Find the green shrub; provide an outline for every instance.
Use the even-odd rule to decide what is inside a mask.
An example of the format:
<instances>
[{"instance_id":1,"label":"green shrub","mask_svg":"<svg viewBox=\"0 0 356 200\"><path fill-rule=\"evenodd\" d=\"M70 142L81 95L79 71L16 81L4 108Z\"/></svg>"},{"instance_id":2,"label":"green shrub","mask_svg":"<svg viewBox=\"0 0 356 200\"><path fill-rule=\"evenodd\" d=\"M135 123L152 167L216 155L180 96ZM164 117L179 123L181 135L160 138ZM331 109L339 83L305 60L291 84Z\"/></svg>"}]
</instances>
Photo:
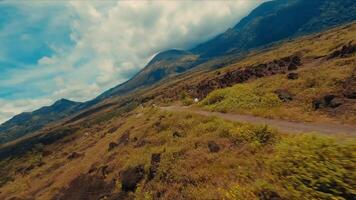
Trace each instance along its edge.
<instances>
[{"instance_id":1,"label":"green shrub","mask_svg":"<svg viewBox=\"0 0 356 200\"><path fill-rule=\"evenodd\" d=\"M356 181L355 170L356 162L354 153L356 149L355 143L345 144L340 143L330 138L318 136L302 135L283 140L276 148L275 156L270 161L271 170L273 174L276 175L291 195L293 199L352 199L356 194L355 185Z\"/></svg>"},{"instance_id":2,"label":"green shrub","mask_svg":"<svg viewBox=\"0 0 356 200\"><path fill-rule=\"evenodd\" d=\"M270 128L266 125L254 126L256 125L243 124L232 131L231 136L239 143L243 143L247 142L259 144L265 144L273 142L277 139L279 138L279 134L277 131Z\"/></svg>"},{"instance_id":3,"label":"green shrub","mask_svg":"<svg viewBox=\"0 0 356 200\"><path fill-rule=\"evenodd\" d=\"M253 84L238 84L234 86L229 88L221 89L216 90L211 93L199 104L211 110L223 112L234 111L238 112L243 111L265 110L271 108L278 107L281 103L277 95L272 92L262 92L254 88L257 87Z\"/></svg>"}]
</instances>

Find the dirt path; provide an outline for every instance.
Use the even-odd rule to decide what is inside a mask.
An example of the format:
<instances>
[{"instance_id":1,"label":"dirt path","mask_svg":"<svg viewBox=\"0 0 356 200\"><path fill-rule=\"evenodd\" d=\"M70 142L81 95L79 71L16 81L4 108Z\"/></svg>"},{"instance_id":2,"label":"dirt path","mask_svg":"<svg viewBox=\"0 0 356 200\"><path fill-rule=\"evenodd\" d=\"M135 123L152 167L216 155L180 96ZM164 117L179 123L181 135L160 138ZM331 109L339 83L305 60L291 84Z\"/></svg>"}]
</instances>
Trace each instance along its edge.
<instances>
[{"instance_id":1,"label":"dirt path","mask_svg":"<svg viewBox=\"0 0 356 200\"><path fill-rule=\"evenodd\" d=\"M356 137L356 126L350 125L337 124L327 123L314 123L294 122L277 119L270 119L248 115L226 113L212 112L200 110L193 108L188 107L172 106L167 107L161 107L162 110L170 111L189 112L198 114L206 116L214 116L233 121L245 122L255 124L266 124L279 129L284 132L291 133L316 132L323 134L346 134L347 136Z\"/></svg>"}]
</instances>

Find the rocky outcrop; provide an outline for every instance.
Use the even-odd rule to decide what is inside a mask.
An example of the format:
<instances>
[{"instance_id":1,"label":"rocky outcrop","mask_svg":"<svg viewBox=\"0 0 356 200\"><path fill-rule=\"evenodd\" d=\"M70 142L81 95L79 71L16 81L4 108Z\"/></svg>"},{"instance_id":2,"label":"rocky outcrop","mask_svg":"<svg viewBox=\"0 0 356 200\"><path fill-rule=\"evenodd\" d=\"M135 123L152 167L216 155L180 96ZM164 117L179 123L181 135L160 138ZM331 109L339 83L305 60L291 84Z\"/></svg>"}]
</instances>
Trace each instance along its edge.
<instances>
[{"instance_id":1,"label":"rocky outcrop","mask_svg":"<svg viewBox=\"0 0 356 200\"><path fill-rule=\"evenodd\" d=\"M102 199L107 196L110 196L111 193L115 186L115 185L114 181L108 182L105 181L104 178L96 176L88 175L80 175L72 181L69 185L69 187L63 189L51 200L84 200L82 199L89 200L95 200Z\"/></svg>"},{"instance_id":2,"label":"rocky outcrop","mask_svg":"<svg viewBox=\"0 0 356 200\"><path fill-rule=\"evenodd\" d=\"M144 177L145 172L144 170L144 166L142 165L137 165L139 166L131 167L123 171L120 176L122 187L122 191L127 192L132 191L130 192L134 192L136 189L138 184Z\"/></svg>"},{"instance_id":3,"label":"rocky outcrop","mask_svg":"<svg viewBox=\"0 0 356 200\"><path fill-rule=\"evenodd\" d=\"M149 170L148 176L147 178L149 181L153 179L155 176L157 172L161 158L161 154L159 153L154 153L156 154L152 154L151 159L151 164Z\"/></svg>"},{"instance_id":4,"label":"rocky outcrop","mask_svg":"<svg viewBox=\"0 0 356 200\"><path fill-rule=\"evenodd\" d=\"M299 78L299 77L298 73L289 73L287 76L287 78L291 80L295 80Z\"/></svg>"},{"instance_id":5,"label":"rocky outcrop","mask_svg":"<svg viewBox=\"0 0 356 200\"><path fill-rule=\"evenodd\" d=\"M247 67L243 69L239 69L228 71L228 72L215 77L211 79L205 80L193 86L187 88L191 96L198 97L196 98L203 99L209 93L214 90L222 88L229 87L235 84L244 82L251 79L263 77L287 72L290 70L294 70L298 68L298 67L302 65L301 58L295 54L291 56L285 57L278 60L275 60L271 62L256 65ZM176 93L174 90L172 93Z\"/></svg>"},{"instance_id":6,"label":"rocky outcrop","mask_svg":"<svg viewBox=\"0 0 356 200\"><path fill-rule=\"evenodd\" d=\"M315 99L312 103L312 105L315 111L316 110L323 108L335 108L343 104L337 99L335 95L330 94L322 97L323 98Z\"/></svg>"},{"instance_id":7,"label":"rocky outcrop","mask_svg":"<svg viewBox=\"0 0 356 200\"><path fill-rule=\"evenodd\" d=\"M352 42L350 42L346 45L343 45L342 48L331 53L327 58L328 59L340 58L344 58L347 57L356 52L356 44L352 44Z\"/></svg>"}]
</instances>

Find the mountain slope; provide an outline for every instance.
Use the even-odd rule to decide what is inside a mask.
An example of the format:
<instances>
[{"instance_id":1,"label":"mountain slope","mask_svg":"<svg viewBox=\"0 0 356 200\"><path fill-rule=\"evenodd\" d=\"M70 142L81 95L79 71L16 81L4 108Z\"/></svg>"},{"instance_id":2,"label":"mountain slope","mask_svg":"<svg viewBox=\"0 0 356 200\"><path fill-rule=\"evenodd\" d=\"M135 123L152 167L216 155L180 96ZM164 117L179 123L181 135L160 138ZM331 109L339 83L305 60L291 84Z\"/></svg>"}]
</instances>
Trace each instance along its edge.
<instances>
[{"instance_id":1,"label":"mountain slope","mask_svg":"<svg viewBox=\"0 0 356 200\"><path fill-rule=\"evenodd\" d=\"M204 57L208 57L217 56L232 52L241 52L264 45L284 39L320 31L327 28L356 20L356 1L351 0L277 0L264 3L251 12L248 16L244 18L234 27L211 40L201 44L191 50L191 51Z\"/></svg>"},{"instance_id":2,"label":"mountain slope","mask_svg":"<svg viewBox=\"0 0 356 200\"><path fill-rule=\"evenodd\" d=\"M63 118L72 114L76 112L78 107L82 103L72 101L65 99L60 99L50 106L43 107L39 109L32 112L26 112L15 116L11 119L4 123L0 127L0 144L6 143L6 142L14 140L34 131L35 131L50 123Z\"/></svg>"},{"instance_id":3,"label":"mountain slope","mask_svg":"<svg viewBox=\"0 0 356 200\"><path fill-rule=\"evenodd\" d=\"M203 65L212 60L211 57L220 56L224 61L223 55L230 53L242 54L251 49L288 38L306 34L312 32L316 32L329 27L349 22L356 19L356 1L352 0L276 0L261 4L235 26L224 33L211 40L201 44L189 51L175 49L162 52L156 55L142 70L129 80L103 93L93 100L76 105L70 106L66 109L59 109L48 112L41 112L40 117L36 116L33 120L34 115L31 113L23 113L0 126L0 143L12 140L9 138L17 138L25 134L38 130L50 122L62 119L66 117L78 114L78 112L92 107L103 101L114 97L127 95L138 89L146 88L155 84L162 80L182 73L199 65Z\"/></svg>"},{"instance_id":4,"label":"mountain slope","mask_svg":"<svg viewBox=\"0 0 356 200\"><path fill-rule=\"evenodd\" d=\"M132 78L126 82L119 85L105 92L97 98L102 99L107 98L112 96L121 95L144 86L148 86L153 84L159 81L164 78L177 74L181 73L195 66L198 62L198 57L195 55L187 51L181 50L172 49L159 53L138 73Z\"/></svg>"}]
</instances>

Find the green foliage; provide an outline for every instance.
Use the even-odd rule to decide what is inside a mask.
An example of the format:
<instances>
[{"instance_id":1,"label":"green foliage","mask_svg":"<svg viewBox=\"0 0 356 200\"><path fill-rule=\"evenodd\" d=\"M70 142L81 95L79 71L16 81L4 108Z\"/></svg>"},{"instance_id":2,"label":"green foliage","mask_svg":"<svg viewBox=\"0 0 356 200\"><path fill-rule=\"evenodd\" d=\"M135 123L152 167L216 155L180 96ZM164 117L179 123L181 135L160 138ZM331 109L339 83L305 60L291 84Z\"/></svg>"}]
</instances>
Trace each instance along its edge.
<instances>
[{"instance_id":1,"label":"green foliage","mask_svg":"<svg viewBox=\"0 0 356 200\"><path fill-rule=\"evenodd\" d=\"M188 106L194 103L193 99L184 91L182 91L179 96L181 101L184 106Z\"/></svg>"},{"instance_id":2,"label":"green foliage","mask_svg":"<svg viewBox=\"0 0 356 200\"><path fill-rule=\"evenodd\" d=\"M356 147L354 141L349 144L343 144L330 138L318 136L305 135L288 138L284 140L276 147L276 151L273 158L269 161L273 174L277 176L292 197L292 199L352 199L356 194L355 185L356 176L355 171L356 161L355 157Z\"/></svg>"},{"instance_id":3,"label":"green foliage","mask_svg":"<svg viewBox=\"0 0 356 200\"><path fill-rule=\"evenodd\" d=\"M233 111L236 112L249 110L253 111L262 110L266 110L271 108L278 107L281 103L276 94L272 92L267 92L263 91L263 92L255 89L255 85L247 84L238 84L232 87L218 90L216 90L209 94L200 104L211 110L223 112Z\"/></svg>"},{"instance_id":4,"label":"green foliage","mask_svg":"<svg viewBox=\"0 0 356 200\"><path fill-rule=\"evenodd\" d=\"M261 144L266 144L271 143L275 141L280 137L278 132L275 130L270 128L266 125L262 125L256 126L255 125L243 124L238 127L231 132L231 136L235 139L237 143L241 143L248 142L253 143L258 145Z\"/></svg>"}]
</instances>

